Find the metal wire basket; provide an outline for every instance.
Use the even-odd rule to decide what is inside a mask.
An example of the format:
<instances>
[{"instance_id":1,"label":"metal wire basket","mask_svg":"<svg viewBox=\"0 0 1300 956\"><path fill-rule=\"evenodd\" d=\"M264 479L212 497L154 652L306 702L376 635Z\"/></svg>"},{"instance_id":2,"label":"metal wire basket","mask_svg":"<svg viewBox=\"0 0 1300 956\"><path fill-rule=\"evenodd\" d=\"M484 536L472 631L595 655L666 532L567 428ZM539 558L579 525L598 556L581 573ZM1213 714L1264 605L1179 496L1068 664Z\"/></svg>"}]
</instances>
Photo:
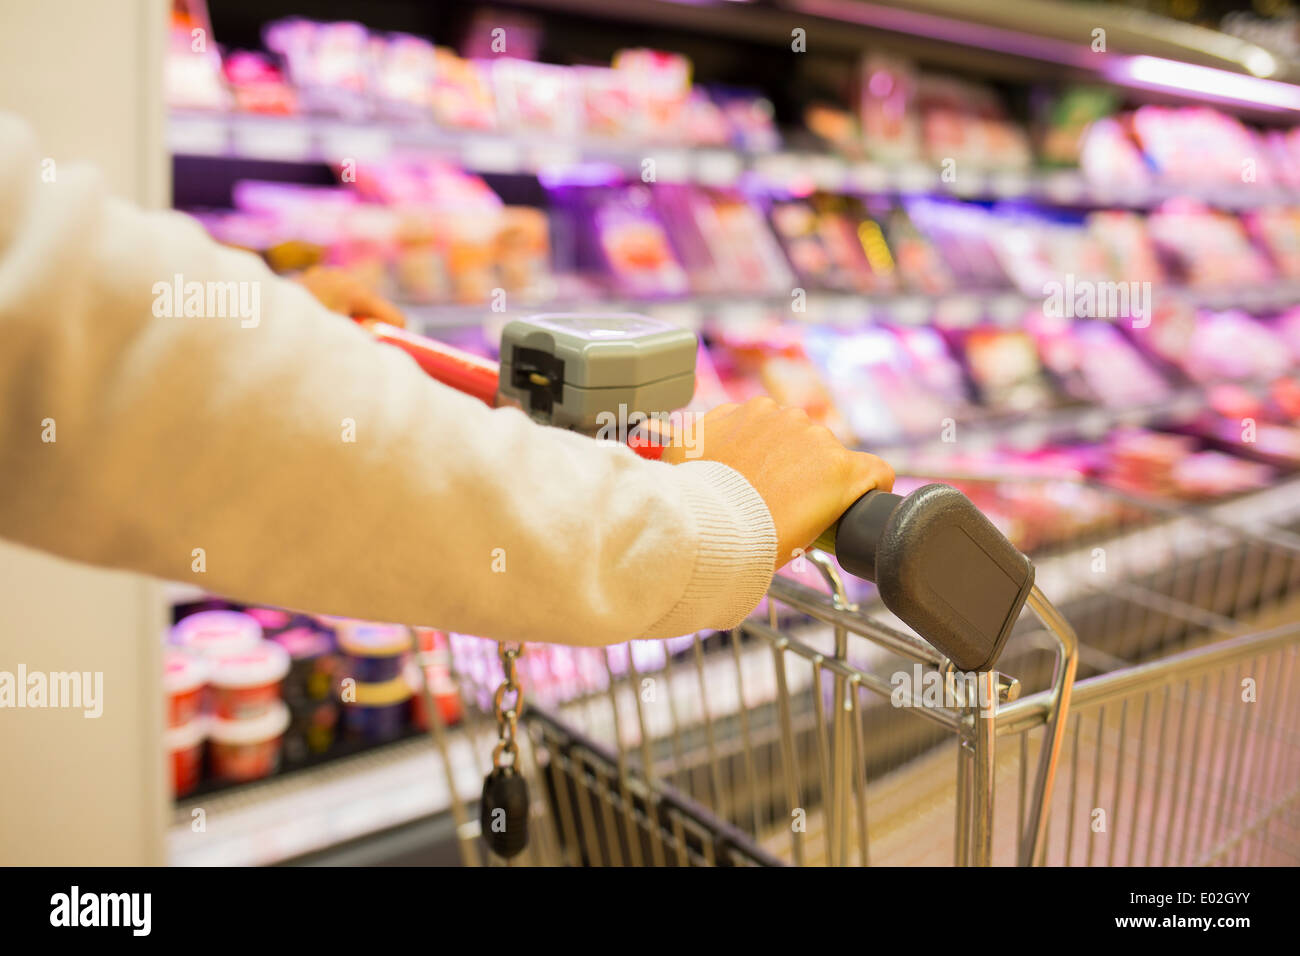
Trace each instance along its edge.
<instances>
[{"instance_id":1,"label":"metal wire basket","mask_svg":"<svg viewBox=\"0 0 1300 956\"><path fill-rule=\"evenodd\" d=\"M872 586L844 580L831 558L815 552L773 582L764 605L736 631L594 649L531 645L517 663L529 702L521 717L520 768L531 781L531 841L519 862L549 865L884 865L1300 863L1300 539L1230 506L1187 513L1072 480L968 477L952 480L1035 562L1035 587L994 671L963 673L886 609ZM486 769L495 738L491 698L503 675L496 644L455 634L452 639L453 671L466 707L471 745ZM463 797L453 801L465 863L498 862L484 851Z\"/></svg>"}]
</instances>

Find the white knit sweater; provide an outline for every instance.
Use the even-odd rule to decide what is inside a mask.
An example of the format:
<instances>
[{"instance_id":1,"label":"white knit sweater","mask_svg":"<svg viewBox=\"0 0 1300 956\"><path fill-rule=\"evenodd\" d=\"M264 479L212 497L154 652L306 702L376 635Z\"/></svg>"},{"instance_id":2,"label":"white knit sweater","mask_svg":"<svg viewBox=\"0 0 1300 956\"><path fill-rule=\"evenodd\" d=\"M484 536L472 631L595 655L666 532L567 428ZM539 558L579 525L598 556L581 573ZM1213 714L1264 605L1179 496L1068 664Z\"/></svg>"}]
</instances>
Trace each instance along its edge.
<instances>
[{"instance_id":1,"label":"white knit sweater","mask_svg":"<svg viewBox=\"0 0 1300 956\"><path fill-rule=\"evenodd\" d=\"M321 307L300 286L275 277L256 256L220 247L183 214L147 213L109 196L93 168L44 166L28 126L12 115L0 114L0 536L73 559L188 582L237 599L362 618L439 627L501 639L593 645L733 626L760 600L771 577L777 542L763 499L738 473L718 463L661 464L577 435L535 425L517 410L492 410L427 378L402 352L374 344L356 324ZM173 285L182 282L243 282L244 311L231 296L224 317L186 317L183 301L168 308L160 284Z\"/></svg>"}]
</instances>

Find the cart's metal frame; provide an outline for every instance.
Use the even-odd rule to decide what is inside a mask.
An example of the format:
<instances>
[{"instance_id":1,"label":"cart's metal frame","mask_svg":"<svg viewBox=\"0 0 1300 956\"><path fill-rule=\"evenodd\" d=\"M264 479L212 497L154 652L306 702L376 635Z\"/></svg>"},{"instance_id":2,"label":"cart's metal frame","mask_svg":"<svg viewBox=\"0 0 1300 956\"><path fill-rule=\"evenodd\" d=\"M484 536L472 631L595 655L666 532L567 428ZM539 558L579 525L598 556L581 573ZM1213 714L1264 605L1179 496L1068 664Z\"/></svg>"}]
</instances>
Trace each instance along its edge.
<instances>
[{"instance_id":1,"label":"cart's metal frame","mask_svg":"<svg viewBox=\"0 0 1300 956\"><path fill-rule=\"evenodd\" d=\"M769 590L766 620L752 619L728 635L701 635L660 648L650 665L635 659L646 647L550 649L523 672L529 700L520 759L533 784L532 842L523 862L550 864L862 864L899 861L872 845L872 804L923 799L885 790L881 781L923 763L929 776L952 773L933 786L922 836L900 837L896 845L929 841L940 813L951 813L951 861L960 864L1284 862L1300 861L1300 695L1294 682L1300 637L1300 538L1283 531L1249 530L1092 488L1110 504L1113 519L1039 550L1039 583L1062 601L1063 615L1036 586L1027 603L1041 628L1024 619L1001 662L1020 679L994 671L964 675L870 600L855 605L835 565L822 554L808 556L828 591L777 576ZM493 733L475 722L499 676L492 644L457 637L454 666L478 749L490 753ZM485 861L466 807L454 800L466 863ZM999 777L1008 777L1015 801L1000 799ZM940 697L932 704L902 669ZM1267 613L1290 615L1284 623L1266 627ZM1014 833L1014 845L997 845L996 833ZM1082 660L1093 676L1074 682ZM1105 577L1093 582L1100 551ZM1239 691L1249 708L1229 707Z\"/></svg>"}]
</instances>

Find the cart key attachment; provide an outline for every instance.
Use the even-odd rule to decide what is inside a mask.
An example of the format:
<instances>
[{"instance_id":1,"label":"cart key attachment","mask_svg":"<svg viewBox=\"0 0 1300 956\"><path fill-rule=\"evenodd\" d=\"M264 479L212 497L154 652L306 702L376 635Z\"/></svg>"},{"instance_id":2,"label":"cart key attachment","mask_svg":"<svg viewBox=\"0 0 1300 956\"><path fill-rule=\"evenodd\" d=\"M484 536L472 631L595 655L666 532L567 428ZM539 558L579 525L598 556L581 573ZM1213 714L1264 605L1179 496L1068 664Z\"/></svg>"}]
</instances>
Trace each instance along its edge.
<instances>
[{"instance_id":1,"label":"cart key attachment","mask_svg":"<svg viewBox=\"0 0 1300 956\"><path fill-rule=\"evenodd\" d=\"M522 852L528 841L529 794L527 781L513 766L493 768L485 780L481 803L480 821L481 831L492 852L504 859L510 859Z\"/></svg>"},{"instance_id":2,"label":"cart key attachment","mask_svg":"<svg viewBox=\"0 0 1300 956\"><path fill-rule=\"evenodd\" d=\"M687 329L650 317L631 314L544 314L510 322L503 329L500 348L501 360L497 404L515 404L541 423L591 433L620 410L667 414L684 407L694 395L698 338Z\"/></svg>"},{"instance_id":3,"label":"cart key attachment","mask_svg":"<svg viewBox=\"0 0 1300 956\"><path fill-rule=\"evenodd\" d=\"M905 497L880 491L868 492L846 511L836 524L817 540L817 547L833 552L846 572L876 583L883 602L893 613L944 654L962 671L992 670L1034 584L1034 567L1028 558L1016 549L968 498L952 486L930 483Z\"/></svg>"}]
</instances>

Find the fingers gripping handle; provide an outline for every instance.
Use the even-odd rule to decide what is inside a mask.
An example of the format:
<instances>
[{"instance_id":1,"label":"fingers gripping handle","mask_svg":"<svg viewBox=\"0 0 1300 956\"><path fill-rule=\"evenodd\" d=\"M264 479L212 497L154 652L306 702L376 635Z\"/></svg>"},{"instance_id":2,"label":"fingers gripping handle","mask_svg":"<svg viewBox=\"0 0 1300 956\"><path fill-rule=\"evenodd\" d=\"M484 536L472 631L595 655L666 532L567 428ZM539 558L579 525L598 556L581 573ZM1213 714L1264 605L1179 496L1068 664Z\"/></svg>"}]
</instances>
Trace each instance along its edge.
<instances>
[{"instance_id":1,"label":"fingers gripping handle","mask_svg":"<svg viewBox=\"0 0 1300 956\"><path fill-rule=\"evenodd\" d=\"M929 484L904 497L874 490L860 498L818 542L817 547L831 546L841 566L850 573L876 583L885 606L963 670L988 670L994 666L1034 583L1034 567L961 492L947 485Z\"/></svg>"}]
</instances>

